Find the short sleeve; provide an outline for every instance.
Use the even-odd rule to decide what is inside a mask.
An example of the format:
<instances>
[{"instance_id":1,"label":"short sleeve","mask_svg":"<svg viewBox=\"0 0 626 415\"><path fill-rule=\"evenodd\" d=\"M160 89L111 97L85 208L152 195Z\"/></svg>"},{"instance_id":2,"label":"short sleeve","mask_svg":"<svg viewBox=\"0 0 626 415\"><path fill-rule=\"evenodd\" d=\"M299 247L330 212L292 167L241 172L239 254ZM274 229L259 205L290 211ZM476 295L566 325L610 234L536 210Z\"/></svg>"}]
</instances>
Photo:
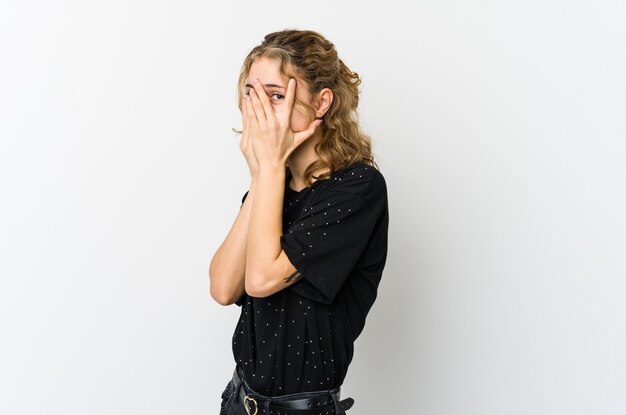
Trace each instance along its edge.
<instances>
[{"instance_id":1,"label":"short sleeve","mask_svg":"<svg viewBox=\"0 0 626 415\"><path fill-rule=\"evenodd\" d=\"M288 288L301 295L310 299L327 304L331 303L354 268L367 245L378 218L368 205L359 195L341 191L331 191L320 195L309 208L304 208L299 216L280 238L282 247L291 262L302 275L301 279Z\"/></svg>"}]
</instances>

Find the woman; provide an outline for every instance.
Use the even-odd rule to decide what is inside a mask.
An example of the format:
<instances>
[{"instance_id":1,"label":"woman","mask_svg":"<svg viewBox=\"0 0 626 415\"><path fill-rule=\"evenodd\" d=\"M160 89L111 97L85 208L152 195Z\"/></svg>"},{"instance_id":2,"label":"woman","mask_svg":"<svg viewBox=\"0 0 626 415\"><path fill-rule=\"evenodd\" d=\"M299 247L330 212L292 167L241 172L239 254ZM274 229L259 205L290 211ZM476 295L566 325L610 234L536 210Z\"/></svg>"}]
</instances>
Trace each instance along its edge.
<instances>
[{"instance_id":1,"label":"woman","mask_svg":"<svg viewBox=\"0 0 626 415\"><path fill-rule=\"evenodd\" d=\"M388 210L386 184L373 159L370 139L360 131L357 120L359 76L340 60L333 44L315 31L286 30L269 34L245 59L239 79L239 106L244 120L240 146L251 172L250 188L243 196L240 211L225 240L214 255L209 268L211 296L221 305L236 304L241 307L241 314L232 339L235 370L222 395L221 414L342 414L355 402L350 398L340 401L340 389L353 355L353 343L363 329L366 316L375 300L387 253Z\"/></svg>"}]
</instances>

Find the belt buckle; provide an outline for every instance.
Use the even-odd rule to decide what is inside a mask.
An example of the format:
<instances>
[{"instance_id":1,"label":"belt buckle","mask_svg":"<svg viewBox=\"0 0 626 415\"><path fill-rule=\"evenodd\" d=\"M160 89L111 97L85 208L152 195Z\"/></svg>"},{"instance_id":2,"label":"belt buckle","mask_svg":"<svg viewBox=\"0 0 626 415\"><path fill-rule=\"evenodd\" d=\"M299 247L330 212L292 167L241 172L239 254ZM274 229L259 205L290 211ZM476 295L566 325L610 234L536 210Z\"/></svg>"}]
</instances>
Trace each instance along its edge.
<instances>
[{"instance_id":1,"label":"belt buckle","mask_svg":"<svg viewBox=\"0 0 626 415\"><path fill-rule=\"evenodd\" d=\"M258 411L258 405L255 399L247 395L244 397L243 404L247 414L250 415L256 415ZM248 402L254 402L254 411L252 414L248 405Z\"/></svg>"}]
</instances>

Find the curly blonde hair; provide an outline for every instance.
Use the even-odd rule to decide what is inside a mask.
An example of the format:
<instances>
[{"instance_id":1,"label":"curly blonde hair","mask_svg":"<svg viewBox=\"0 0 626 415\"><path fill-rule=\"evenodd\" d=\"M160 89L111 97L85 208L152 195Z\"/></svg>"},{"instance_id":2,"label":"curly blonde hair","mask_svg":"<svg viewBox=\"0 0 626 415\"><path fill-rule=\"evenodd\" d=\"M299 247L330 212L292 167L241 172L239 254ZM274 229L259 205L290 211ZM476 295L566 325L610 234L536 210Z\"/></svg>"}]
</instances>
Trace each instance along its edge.
<instances>
[{"instance_id":1,"label":"curly blonde hair","mask_svg":"<svg viewBox=\"0 0 626 415\"><path fill-rule=\"evenodd\" d=\"M361 80L357 73L349 69L339 57L334 45L318 32L307 30L294 30L288 29L267 34L261 44L253 48L244 60L238 80L238 106L241 112L241 100L246 91L245 85L252 63L256 58L263 57L271 58L278 62L281 74L287 77L301 79L313 97L325 87L333 91L333 100L320 126L322 138L314 147L319 158L306 168L304 174L307 186L312 184L312 178L321 179L329 178L336 170L344 168L356 162L363 162L378 168L373 156L371 138L362 132L359 126L357 110ZM294 109L310 115L310 119L316 117L312 103L302 102L296 98L294 102ZM319 176L314 176L313 172L322 170L327 171ZM288 176L291 171L286 167ZM242 131L233 130L238 133Z\"/></svg>"}]
</instances>

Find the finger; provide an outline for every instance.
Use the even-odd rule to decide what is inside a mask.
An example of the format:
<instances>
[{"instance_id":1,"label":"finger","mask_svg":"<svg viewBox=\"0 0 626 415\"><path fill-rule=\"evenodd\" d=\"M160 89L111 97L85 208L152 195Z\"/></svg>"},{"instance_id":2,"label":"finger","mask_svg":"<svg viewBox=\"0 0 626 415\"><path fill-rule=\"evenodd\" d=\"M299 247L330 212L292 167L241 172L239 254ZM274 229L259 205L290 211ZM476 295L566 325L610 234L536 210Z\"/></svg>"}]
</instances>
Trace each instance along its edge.
<instances>
[{"instance_id":1,"label":"finger","mask_svg":"<svg viewBox=\"0 0 626 415\"><path fill-rule=\"evenodd\" d=\"M257 96L261 103L263 108L266 119L268 123L272 123L274 118L274 111L268 96L264 88L258 79L259 78L255 78L253 82L253 86Z\"/></svg>"},{"instance_id":2,"label":"finger","mask_svg":"<svg viewBox=\"0 0 626 415\"><path fill-rule=\"evenodd\" d=\"M250 89L250 94L252 102L252 106L254 110L256 117L257 123L261 129L265 129L267 121L264 110L259 98L254 89Z\"/></svg>"},{"instance_id":3,"label":"finger","mask_svg":"<svg viewBox=\"0 0 626 415\"><path fill-rule=\"evenodd\" d=\"M288 83L285 99L283 106L284 106L286 110L283 116L289 119L292 112L295 100L296 80L291 78Z\"/></svg>"},{"instance_id":4,"label":"finger","mask_svg":"<svg viewBox=\"0 0 626 415\"><path fill-rule=\"evenodd\" d=\"M250 89L250 96L247 97L247 107L246 109L248 117L248 129L251 142L253 137L258 134L259 124L253 105L251 95L254 93L252 89Z\"/></svg>"},{"instance_id":5,"label":"finger","mask_svg":"<svg viewBox=\"0 0 626 415\"><path fill-rule=\"evenodd\" d=\"M249 117L247 109L247 100L245 96L243 96L242 99L242 113L243 129L244 135L247 131L248 127L248 117Z\"/></svg>"},{"instance_id":6,"label":"finger","mask_svg":"<svg viewBox=\"0 0 626 415\"><path fill-rule=\"evenodd\" d=\"M303 142L307 139L312 136L317 128L321 123L322 119L317 119L312 121L307 129L294 133L293 139L294 141L294 148L299 146Z\"/></svg>"},{"instance_id":7,"label":"finger","mask_svg":"<svg viewBox=\"0 0 626 415\"><path fill-rule=\"evenodd\" d=\"M247 150L249 130L247 126L248 122L247 121L247 111L246 109L247 105L245 97L242 97L242 112L243 126L242 133L239 145L245 157Z\"/></svg>"},{"instance_id":8,"label":"finger","mask_svg":"<svg viewBox=\"0 0 626 415\"><path fill-rule=\"evenodd\" d=\"M246 127L248 128L249 132L254 126L254 125L257 121L254 109L253 110L250 96L246 96L244 100L245 101L246 115Z\"/></svg>"},{"instance_id":9,"label":"finger","mask_svg":"<svg viewBox=\"0 0 626 415\"><path fill-rule=\"evenodd\" d=\"M247 128L247 109L246 111L247 105L245 97L244 95L242 98L241 106L242 112L242 116L243 130L245 131Z\"/></svg>"}]
</instances>

